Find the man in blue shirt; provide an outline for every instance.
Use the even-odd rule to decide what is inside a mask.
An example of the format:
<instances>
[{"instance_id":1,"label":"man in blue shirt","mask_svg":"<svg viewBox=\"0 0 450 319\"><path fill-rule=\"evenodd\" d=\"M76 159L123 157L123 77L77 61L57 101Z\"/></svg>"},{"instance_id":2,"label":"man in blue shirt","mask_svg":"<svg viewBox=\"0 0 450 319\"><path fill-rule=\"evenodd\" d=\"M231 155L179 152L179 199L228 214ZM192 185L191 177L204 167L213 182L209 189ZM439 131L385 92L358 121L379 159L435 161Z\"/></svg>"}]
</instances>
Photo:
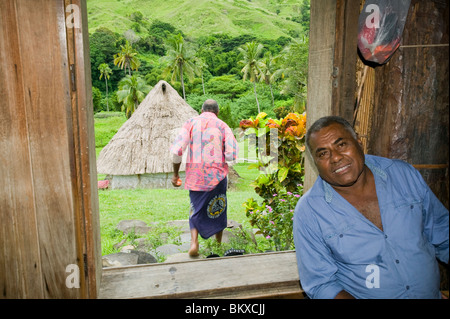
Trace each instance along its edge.
<instances>
[{"instance_id":1,"label":"man in blue shirt","mask_svg":"<svg viewBox=\"0 0 450 319\"><path fill-rule=\"evenodd\" d=\"M295 209L294 226L294 236L300 280L302 287L310 298L442 298L439 290L440 274L436 258L448 264L449 254L449 212L436 197L424 181L419 172L403 161L368 155L364 155L360 140L349 123L338 117L324 117L315 122L307 132L306 143L320 175L313 186L299 201Z\"/></svg>"}]
</instances>

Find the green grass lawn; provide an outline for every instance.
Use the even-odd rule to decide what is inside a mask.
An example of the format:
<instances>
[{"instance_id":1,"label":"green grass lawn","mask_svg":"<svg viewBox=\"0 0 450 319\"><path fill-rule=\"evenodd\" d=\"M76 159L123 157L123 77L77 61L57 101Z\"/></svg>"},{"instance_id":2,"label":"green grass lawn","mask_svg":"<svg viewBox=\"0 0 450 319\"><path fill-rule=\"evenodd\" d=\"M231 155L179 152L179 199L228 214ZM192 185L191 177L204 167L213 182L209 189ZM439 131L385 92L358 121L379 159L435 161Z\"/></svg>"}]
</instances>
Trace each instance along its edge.
<instances>
[{"instance_id":1,"label":"green grass lawn","mask_svg":"<svg viewBox=\"0 0 450 319\"><path fill-rule=\"evenodd\" d=\"M124 238L115 229L120 220L137 219L144 221L148 224L164 222L174 220L187 220L189 217L189 191L182 189L170 190L172 189L134 189L132 190L99 190L100 223L101 227L102 251L103 254L108 254L114 251L112 246ZM237 221L242 224L244 228L250 228L250 225L245 215L245 210L242 205L249 197L259 198L249 183L254 180L259 173L257 169L247 169L248 164L241 163L233 166L241 177L235 191L230 189L227 193L228 209L227 211L228 219Z\"/></svg>"}]
</instances>

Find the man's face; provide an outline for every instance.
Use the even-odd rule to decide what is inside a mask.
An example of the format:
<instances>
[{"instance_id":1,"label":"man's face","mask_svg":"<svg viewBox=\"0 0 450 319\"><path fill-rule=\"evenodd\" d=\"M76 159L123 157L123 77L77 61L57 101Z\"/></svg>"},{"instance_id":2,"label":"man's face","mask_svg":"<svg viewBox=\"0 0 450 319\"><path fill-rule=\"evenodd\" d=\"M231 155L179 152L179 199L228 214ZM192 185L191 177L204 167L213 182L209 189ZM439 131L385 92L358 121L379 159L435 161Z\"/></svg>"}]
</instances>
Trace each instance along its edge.
<instances>
[{"instance_id":1,"label":"man's face","mask_svg":"<svg viewBox=\"0 0 450 319\"><path fill-rule=\"evenodd\" d=\"M361 141L354 138L351 133L344 128L340 123L334 123L310 135L310 140L311 152L321 177L332 186L341 187L345 187L352 186L358 179L364 168L364 154L361 145Z\"/></svg>"}]
</instances>

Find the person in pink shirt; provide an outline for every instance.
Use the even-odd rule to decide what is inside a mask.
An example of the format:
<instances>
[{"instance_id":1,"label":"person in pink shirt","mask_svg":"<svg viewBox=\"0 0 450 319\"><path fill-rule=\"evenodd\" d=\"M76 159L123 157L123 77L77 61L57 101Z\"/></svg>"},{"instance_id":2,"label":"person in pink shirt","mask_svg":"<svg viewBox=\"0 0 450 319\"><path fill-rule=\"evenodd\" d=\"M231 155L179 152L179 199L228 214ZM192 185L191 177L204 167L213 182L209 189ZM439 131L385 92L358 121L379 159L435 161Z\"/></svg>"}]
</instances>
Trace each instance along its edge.
<instances>
[{"instance_id":1,"label":"person in pink shirt","mask_svg":"<svg viewBox=\"0 0 450 319\"><path fill-rule=\"evenodd\" d=\"M231 130L227 124L218 118L219 108L216 101L209 99L204 102L201 114L185 122L170 149L173 156L173 170L172 185L179 188L181 184L179 170L184 156L186 166L185 189L188 189L191 203L191 209L190 213L191 245L189 252L189 256L197 256L199 248L198 233L205 239L215 235L217 242L221 242L223 230L227 225L227 199L226 195L227 185L228 163L237 161L238 147L237 142Z\"/></svg>"}]
</instances>

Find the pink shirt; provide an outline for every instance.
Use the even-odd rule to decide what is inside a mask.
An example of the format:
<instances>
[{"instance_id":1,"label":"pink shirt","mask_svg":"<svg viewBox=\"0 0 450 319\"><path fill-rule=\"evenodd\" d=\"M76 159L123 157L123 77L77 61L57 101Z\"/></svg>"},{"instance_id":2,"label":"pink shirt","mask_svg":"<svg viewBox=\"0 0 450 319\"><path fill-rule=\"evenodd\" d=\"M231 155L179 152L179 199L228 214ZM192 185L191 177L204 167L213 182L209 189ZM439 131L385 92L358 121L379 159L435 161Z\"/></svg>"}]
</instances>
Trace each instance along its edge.
<instances>
[{"instance_id":1,"label":"pink shirt","mask_svg":"<svg viewBox=\"0 0 450 319\"><path fill-rule=\"evenodd\" d=\"M215 188L216 185L228 175L228 166L226 162L236 161L239 147L231 130L226 123L221 120L212 112L203 112L202 114L185 122L177 137L171 146L170 152L182 157L187 147L186 162L186 168L185 189L196 191L209 191Z\"/></svg>"}]
</instances>

